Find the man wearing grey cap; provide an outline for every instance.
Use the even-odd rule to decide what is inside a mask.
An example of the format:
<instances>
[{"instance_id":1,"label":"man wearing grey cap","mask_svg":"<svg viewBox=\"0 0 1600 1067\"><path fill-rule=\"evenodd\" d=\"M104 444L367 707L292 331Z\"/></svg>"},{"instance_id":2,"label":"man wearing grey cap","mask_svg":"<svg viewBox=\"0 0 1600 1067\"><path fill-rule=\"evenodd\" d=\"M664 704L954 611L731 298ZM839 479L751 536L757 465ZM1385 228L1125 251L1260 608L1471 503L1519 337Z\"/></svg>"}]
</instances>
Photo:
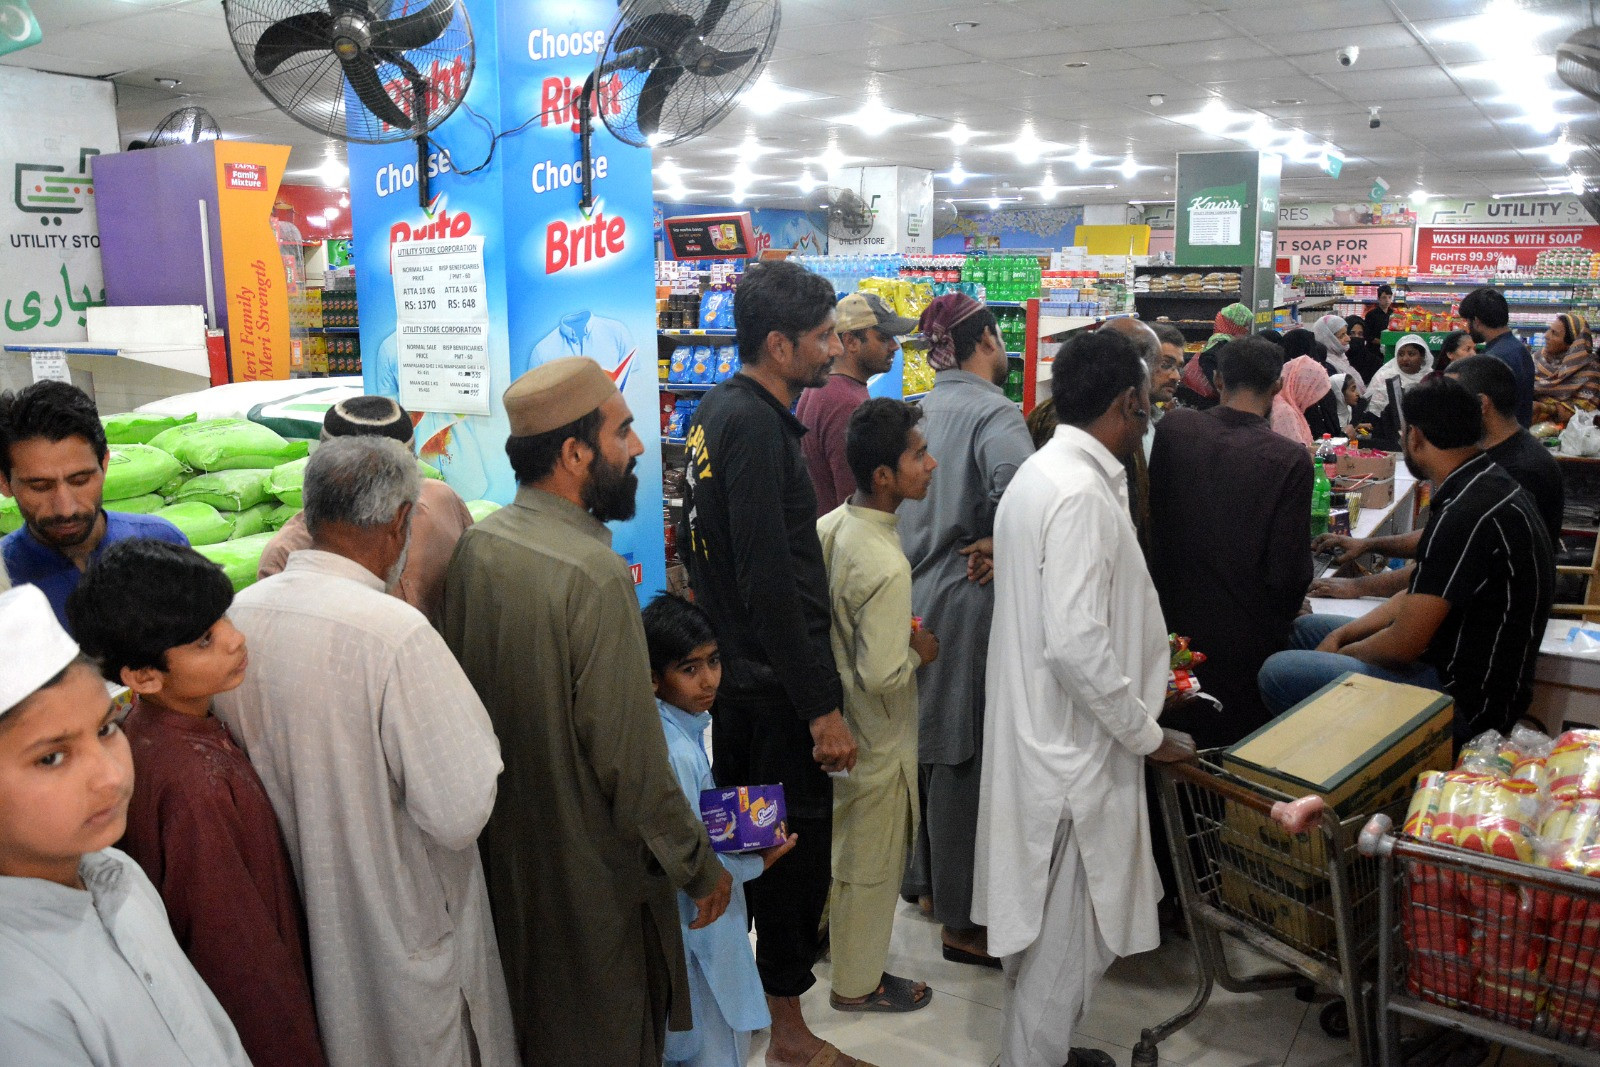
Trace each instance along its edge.
<instances>
[{"instance_id":1,"label":"man wearing grey cap","mask_svg":"<svg viewBox=\"0 0 1600 1067\"><path fill-rule=\"evenodd\" d=\"M808 431L800 441L818 500L818 518L836 509L855 492L856 484L845 455L846 431L851 415L868 397L868 380L889 370L899 346L897 338L917 331L917 321L896 315L878 294L861 292L848 295L836 304L836 328L843 352L834 362L826 385L803 391L795 414Z\"/></svg>"},{"instance_id":2,"label":"man wearing grey cap","mask_svg":"<svg viewBox=\"0 0 1600 1067\"><path fill-rule=\"evenodd\" d=\"M421 492L411 516L411 540L404 568L392 593L422 612L437 629L441 619L445 573L459 537L473 521L458 493L443 481L427 477L421 484ZM413 447L413 422L407 410L389 397L365 395L347 399L330 408L324 417L322 441L349 436L375 436L392 438L409 448ZM258 581L283 570L290 553L311 547L312 540L302 511L291 517L265 547L258 568Z\"/></svg>"},{"instance_id":3,"label":"man wearing grey cap","mask_svg":"<svg viewBox=\"0 0 1600 1067\"><path fill-rule=\"evenodd\" d=\"M588 357L565 357L541 364L515 380L502 397L511 432L505 447L519 485L515 501L464 533L446 580L443 634L486 706L501 742L506 770L481 846L523 1063L659 1067L668 1029L689 1030L693 1022L675 889L681 889L698 905L692 930L711 924L728 906L733 884L672 772L651 682L649 658L633 580L604 523L635 514L636 460L643 450L627 404L609 375Z\"/></svg>"}]
</instances>

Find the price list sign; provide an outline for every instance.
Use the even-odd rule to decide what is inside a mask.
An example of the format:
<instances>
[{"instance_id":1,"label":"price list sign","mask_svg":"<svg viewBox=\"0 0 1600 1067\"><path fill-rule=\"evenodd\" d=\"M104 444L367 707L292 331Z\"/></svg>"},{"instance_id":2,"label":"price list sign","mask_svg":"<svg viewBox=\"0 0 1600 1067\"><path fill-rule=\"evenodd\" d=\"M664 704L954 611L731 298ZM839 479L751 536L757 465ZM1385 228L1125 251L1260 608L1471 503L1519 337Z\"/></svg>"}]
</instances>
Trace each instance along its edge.
<instances>
[{"instance_id":1,"label":"price list sign","mask_svg":"<svg viewBox=\"0 0 1600 1067\"><path fill-rule=\"evenodd\" d=\"M402 319L397 329L399 402L409 410L484 415L489 414L488 323L464 323L406 322Z\"/></svg>"},{"instance_id":2,"label":"price list sign","mask_svg":"<svg viewBox=\"0 0 1600 1067\"><path fill-rule=\"evenodd\" d=\"M488 340L489 318L485 300L486 289L482 237L469 236L457 239L405 242L394 247L392 265L397 324L400 404L413 411L487 415L490 411Z\"/></svg>"}]
</instances>

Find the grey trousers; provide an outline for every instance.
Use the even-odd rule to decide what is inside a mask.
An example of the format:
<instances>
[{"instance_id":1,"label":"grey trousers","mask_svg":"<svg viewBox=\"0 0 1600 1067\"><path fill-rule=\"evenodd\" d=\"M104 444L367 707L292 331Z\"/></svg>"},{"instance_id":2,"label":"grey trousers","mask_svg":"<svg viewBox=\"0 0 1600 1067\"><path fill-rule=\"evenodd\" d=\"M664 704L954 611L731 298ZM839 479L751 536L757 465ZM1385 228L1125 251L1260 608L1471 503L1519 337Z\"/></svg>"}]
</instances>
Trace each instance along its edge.
<instances>
[{"instance_id":1,"label":"grey trousers","mask_svg":"<svg viewBox=\"0 0 1600 1067\"><path fill-rule=\"evenodd\" d=\"M936 920L955 931L977 928L970 917L973 891L975 837L978 813L981 752L959 765L921 764L919 770L921 816L917 836L901 887L903 897L931 896Z\"/></svg>"}]
</instances>

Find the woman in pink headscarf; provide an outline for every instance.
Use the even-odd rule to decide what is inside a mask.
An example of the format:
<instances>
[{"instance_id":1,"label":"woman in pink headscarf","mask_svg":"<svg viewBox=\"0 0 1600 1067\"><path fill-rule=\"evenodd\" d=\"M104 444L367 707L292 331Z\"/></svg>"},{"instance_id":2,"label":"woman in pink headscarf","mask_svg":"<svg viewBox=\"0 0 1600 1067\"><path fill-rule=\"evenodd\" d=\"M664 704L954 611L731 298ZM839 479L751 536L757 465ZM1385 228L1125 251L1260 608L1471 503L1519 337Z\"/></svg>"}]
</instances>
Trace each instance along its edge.
<instances>
[{"instance_id":1,"label":"woman in pink headscarf","mask_svg":"<svg viewBox=\"0 0 1600 1067\"><path fill-rule=\"evenodd\" d=\"M1281 376L1282 388L1273 401L1271 416L1271 426L1274 431L1291 440L1308 445L1316 440L1305 413L1332 393L1328 375L1318 363L1309 356L1299 356L1285 362Z\"/></svg>"}]
</instances>

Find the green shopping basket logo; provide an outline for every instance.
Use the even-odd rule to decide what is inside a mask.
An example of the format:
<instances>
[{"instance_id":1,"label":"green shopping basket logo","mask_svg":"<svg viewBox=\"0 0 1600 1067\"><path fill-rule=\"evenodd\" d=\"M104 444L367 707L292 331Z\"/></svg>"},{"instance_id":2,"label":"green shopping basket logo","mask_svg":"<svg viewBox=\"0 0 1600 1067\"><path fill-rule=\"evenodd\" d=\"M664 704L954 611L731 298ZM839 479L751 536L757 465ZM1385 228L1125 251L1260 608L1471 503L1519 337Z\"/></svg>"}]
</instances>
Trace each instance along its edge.
<instances>
[{"instance_id":1,"label":"green shopping basket logo","mask_svg":"<svg viewBox=\"0 0 1600 1067\"><path fill-rule=\"evenodd\" d=\"M14 201L18 209L26 213L39 215L43 226L61 225L63 216L81 213L90 202L93 194L93 180L88 161L100 151L95 148L81 148L79 154L77 174L67 174L65 166L34 163L19 163L15 165Z\"/></svg>"}]
</instances>

